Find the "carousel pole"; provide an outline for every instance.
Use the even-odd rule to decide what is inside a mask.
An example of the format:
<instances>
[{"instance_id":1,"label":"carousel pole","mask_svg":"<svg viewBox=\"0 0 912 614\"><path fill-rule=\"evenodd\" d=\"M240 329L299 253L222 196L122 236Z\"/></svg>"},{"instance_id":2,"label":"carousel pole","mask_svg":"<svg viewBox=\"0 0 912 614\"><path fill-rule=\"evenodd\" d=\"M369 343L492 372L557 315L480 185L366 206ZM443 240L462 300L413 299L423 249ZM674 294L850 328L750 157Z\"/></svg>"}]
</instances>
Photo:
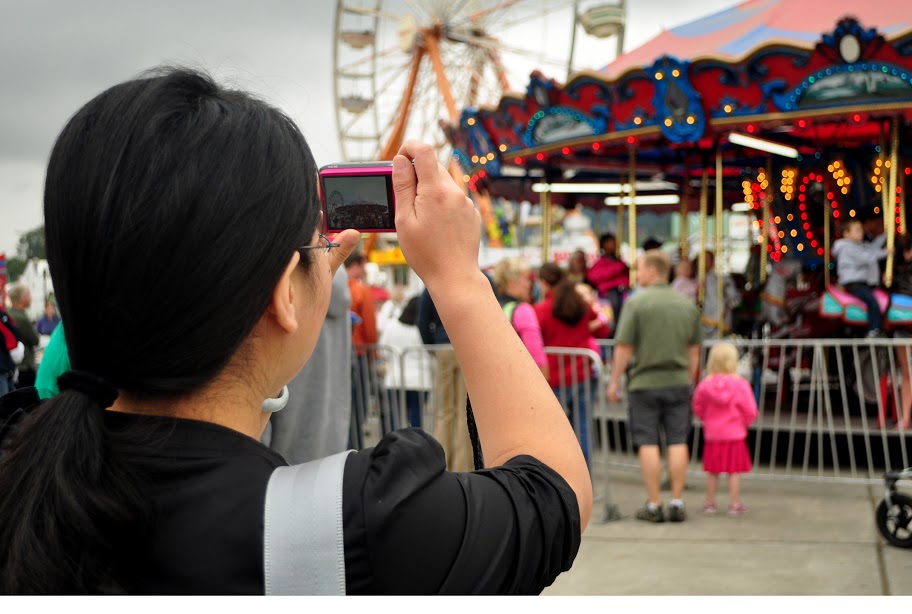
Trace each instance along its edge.
<instances>
[{"instance_id":1,"label":"carousel pole","mask_svg":"<svg viewBox=\"0 0 912 614\"><path fill-rule=\"evenodd\" d=\"M636 256L637 246L637 231L636 218L637 214L636 199L636 149L634 145L629 148L629 187L630 209L628 217L628 249L630 262L629 273L629 287L634 288L636 284L636 276L637 260Z\"/></svg>"},{"instance_id":2,"label":"carousel pole","mask_svg":"<svg viewBox=\"0 0 912 614\"><path fill-rule=\"evenodd\" d=\"M900 201L899 205L900 209L900 234L904 236L908 233L906 217L906 182L903 174L901 181L902 182L901 191L899 195Z\"/></svg>"},{"instance_id":3,"label":"carousel pole","mask_svg":"<svg viewBox=\"0 0 912 614\"><path fill-rule=\"evenodd\" d=\"M830 265L831 257L830 253L831 237L831 229L830 216L825 214L823 215L824 234L824 276L825 288L829 288L830 284Z\"/></svg>"},{"instance_id":4,"label":"carousel pole","mask_svg":"<svg viewBox=\"0 0 912 614\"><path fill-rule=\"evenodd\" d=\"M894 218L889 191L890 187L889 177L887 175L887 166L889 159L887 152L886 133L886 126L881 122L880 129L880 139L879 143L880 149L879 158L881 162L880 169L881 202L881 206L885 233L887 232Z\"/></svg>"},{"instance_id":5,"label":"carousel pole","mask_svg":"<svg viewBox=\"0 0 912 614\"><path fill-rule=\"evenodd\" d=\"M768 225L771 214L772 198L772 175L773 167L772 155L767 160L766 173L767 189L763 191L764 204L762 211L763 218L761 222L761 242L760 265L759 277L761 285L765 284L767 276L768 252L767 248L769 243L769 229Z\"/></svg>"},{"instance_id":6,"label":"carousel pole","mask_svg":"<svg viewBox=\"0 0 912 614\"><path fill-rule=\"evenodd\" d=\"M549 180L546 191L541 192L540 203L542 211L542 258L541 260L542 264L550 261L552 221L551 184Z\"/></svg>"},{"instance_id":7,"label":"carousel pole","mask_svg":"<svg viewBox=\"0 0 912 614\"><path fill-rule=\"evenodd\" d=\"M895 216L898 161L899 135L899 118L895 117L891 122L891 144L889 184L889 214L885 228L887 235L887 247L888 251L884 283L887 288L891 288L893 279L895 238L896 230L896 214Z\"/></svg>"},{"instance_id":8,"label":"carousel pole","mask_svg":"<svg viewBox=\"0 0 912 614\"><path fill-rule=\"evenodd\" d=\"M624 235L625 211L623 201L623 197L621 197L621 204L619 204L617 214L616 250L616 257L618 260L622 260L622 246Z\"/></svg>"},{"instance_id":9,"label":"carousel pole","mask_svg":"<svg viewBox=\"0 0 912 614\"><path fill-rule=\"evenodd\" d=\"M689 259L689 250L688 221L689 203L691 195L691 189L689 175L685 171L684 188L680 211L680 226L679 249L681 259Z\"/></svg>"},{"instance_id":10,"label":"carousel pole","mask_svg":"<svg viewBox=\"0 0 912 614\"><path fill-rule=\"evenodd\" d=\"M700 248L698 256L698 301L700 309L702 310L705 298L706 258L706 232L708 197L708 169L704 163L703 171L701 181L700 204Z\"/></svg>"},{"instance_id":11,"label":"carousel pole","mask_svg":"<svg viewBox=\"0 0 912 614\"><path fill-rule=\"evenodd\" d=\"M723 175L721 145L717 145L716 158L715 185L715 205L714 226L715 230L714 249L714 268L717 285L717 326L720 338L724 333L724 281L721 268L723 260Z\"/></svg>"}]
</instances>

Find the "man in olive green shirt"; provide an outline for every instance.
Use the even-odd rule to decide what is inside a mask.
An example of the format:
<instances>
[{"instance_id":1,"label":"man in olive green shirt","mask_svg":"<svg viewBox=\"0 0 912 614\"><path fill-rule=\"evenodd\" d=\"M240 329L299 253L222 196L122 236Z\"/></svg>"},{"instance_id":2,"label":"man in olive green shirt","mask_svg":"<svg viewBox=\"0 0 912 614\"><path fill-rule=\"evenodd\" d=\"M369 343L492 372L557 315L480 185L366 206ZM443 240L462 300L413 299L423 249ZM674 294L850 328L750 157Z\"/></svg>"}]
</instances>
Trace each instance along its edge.
<instances>
[{"instance_id":1,"label":"man in olive green shirt","mask_svg":"<svg viewBox=\"0 0 912 614\"><path fill-rule=\"evenodd\" d=\"M661 472L660 429L664 432L668 450L668 471L671 483L672 499L668 508L668 520L678 522L685 520L683 493L689 456L687 442L691 425L691 394L698 375L702 337L700 314L691 300L669 287L670 260L662 250L650 250L639 258L636 271L638 292L626 303L618 325L611 380L608 389L608 400L618 402L621 375L628 369L629 419L628 426L637 452L648 497L646 506L636 512L637 519L661 523L666 519L661 506L660 490Z\"/></svg>"},{"instance_id":2,"label":"man in olive green shirt","mask_svg":"<svg viewBox=\"0 0 912 614\"><path fill-rule=\"evenodd\" d=\"M35 353L40 343L40 338L33 325L27 313L27 309L31 306L32 299L30 289L21 282L9 289L8 295L12 306L8 311L10 317L14 320L25 348L25 353L22 361L18 366L19 373L17 387L22 388L31 386L35 383L36 369Z\"/></svg>"}]
</instances>

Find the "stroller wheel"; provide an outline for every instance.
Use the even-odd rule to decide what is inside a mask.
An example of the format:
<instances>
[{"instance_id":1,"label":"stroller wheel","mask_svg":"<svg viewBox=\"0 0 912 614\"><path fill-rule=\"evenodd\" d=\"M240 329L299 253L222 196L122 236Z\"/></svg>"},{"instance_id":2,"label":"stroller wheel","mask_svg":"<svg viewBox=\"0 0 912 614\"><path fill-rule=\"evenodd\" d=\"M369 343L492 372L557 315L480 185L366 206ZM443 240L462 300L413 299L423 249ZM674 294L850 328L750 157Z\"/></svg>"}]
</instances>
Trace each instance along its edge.
<instances>
[{"instance_id":1,"label":"stroller wheel","mask_svg":"<svg viewBox=\"0 0 912 614\"><path fill-rule=\"evenodd\" d=\"M878 529L885 539L892 545L903 548L912 548L912 508L912 497L898 492L891 495L892 505L888 506L886 500L881 501L876 511L876 517Z\"/></svg>"}]
</instances>

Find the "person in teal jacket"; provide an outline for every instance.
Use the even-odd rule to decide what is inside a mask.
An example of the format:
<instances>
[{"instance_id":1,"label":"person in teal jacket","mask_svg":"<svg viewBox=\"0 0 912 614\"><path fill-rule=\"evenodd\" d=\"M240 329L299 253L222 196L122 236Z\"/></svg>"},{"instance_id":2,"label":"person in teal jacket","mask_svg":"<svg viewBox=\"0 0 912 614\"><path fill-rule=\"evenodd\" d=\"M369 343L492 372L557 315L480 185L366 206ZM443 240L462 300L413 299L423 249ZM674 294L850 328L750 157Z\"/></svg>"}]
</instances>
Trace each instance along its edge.
<instances>
[{"instance_id":1,"label":"person in teal jacket","mask_svg":"<svg viewBox=\"0 0 912 614\"><path fill-rule=\"evenodd\" d=\"M59 391L57 384L57 377L70 370L70 363L62 321L54 330L44 351L36 376L35 386L41 399L46 399L55 396Z\"/></svg>"}]
</instances>

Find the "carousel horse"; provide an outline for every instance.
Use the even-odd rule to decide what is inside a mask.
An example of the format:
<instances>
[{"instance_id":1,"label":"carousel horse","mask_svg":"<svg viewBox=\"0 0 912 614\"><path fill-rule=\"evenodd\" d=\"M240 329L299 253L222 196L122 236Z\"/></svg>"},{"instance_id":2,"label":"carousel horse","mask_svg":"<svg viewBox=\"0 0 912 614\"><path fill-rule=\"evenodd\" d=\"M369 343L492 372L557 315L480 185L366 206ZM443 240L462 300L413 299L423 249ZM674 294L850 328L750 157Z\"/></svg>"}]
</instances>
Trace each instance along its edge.
<instances>
[{"instance_id":1,"label":"carousel horse","mask_svg":"<svg viewBox=\"0 0 912 614\"><path fill-rule=\"evenodd\" d=\"M897 419L897 400L894 393L894 385L890 376L889 361L882 357L880 361L880 373L879 382L868 381L874 373L867 366L867 360L871 358L868 352L859 354L864 363L860 369L864 380L863 388L866 392L864 401L878 404L877 424L881 429L887 424L887 412L893 413L893 420ZM830 286L821 298L820 313L822 317L841 319L846 325L867 326L867 309L865 304L839 286ZM895 329L912 325L912 297L906 295L894 294L889 295L881 289L874 289L874 295L879 304L884 317L885 328ZM869 392L879 383L879 397Z\"/></svg>"},{"instance_id":2,"label":"carousel horse","mask_svg":"<svg viewBox=\"0 0 912 614\"><path fill-rule=\"evenodd\" d=\"M820 310L821 317L828 318L838 318L848 325L863 326L867 324L867 309L865 304L839 286L831 285L821 297ZM912 325L912 297L898 294L889 295L883 290L875 289L874 294L885 316L884 320L886 328L902 327Z\"/></svg>"},{"instance_id":3,"label":"carousel horse","mask_svg":"<svg viewBox=\"0 0 912 614\"><path fill-rule=\"evenodd\" d=\"M808 301L816 300L816 296L805 293L789 298L789 287L795 286L802 269L802 261L796 260L784 260L772 266L768 277L760 295L760 320L769 325L771 338L791 338L807 336L809 323L805 322L805 316L809 315Z\"/></svg>"}]
</instances>

